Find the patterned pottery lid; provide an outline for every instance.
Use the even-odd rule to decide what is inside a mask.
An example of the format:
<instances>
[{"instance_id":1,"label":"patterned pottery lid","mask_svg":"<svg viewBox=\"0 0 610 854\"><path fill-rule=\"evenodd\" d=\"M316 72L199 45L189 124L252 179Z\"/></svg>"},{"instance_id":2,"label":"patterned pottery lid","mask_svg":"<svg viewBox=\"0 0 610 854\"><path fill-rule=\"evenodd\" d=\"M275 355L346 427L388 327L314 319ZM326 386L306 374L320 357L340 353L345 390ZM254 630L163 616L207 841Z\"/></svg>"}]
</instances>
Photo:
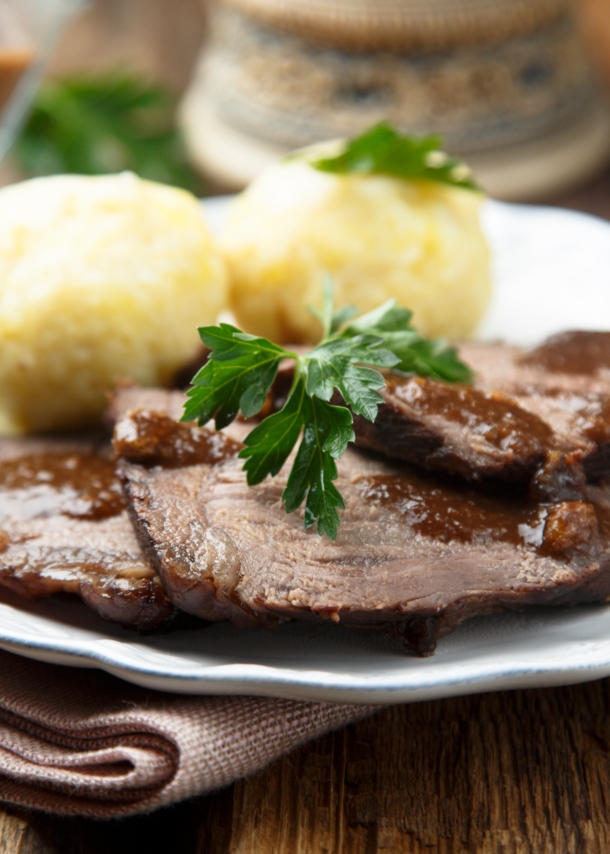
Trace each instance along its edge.
<instances>
[{"instance_id":1,"label":"patterned pottery lid","mask_svg":"<svg viewBox=\"0 0 610 854\"><path fill-rule=\"evenodd\" d=\"M270 26L305 39L345 49L361 51L380 49L419 51L425 52L445 49L459 44L490 43L532 31L560 15L567 7L569 0L223 0L226 4L250 16L261 24Z\"/></svg>"}]
</instances>

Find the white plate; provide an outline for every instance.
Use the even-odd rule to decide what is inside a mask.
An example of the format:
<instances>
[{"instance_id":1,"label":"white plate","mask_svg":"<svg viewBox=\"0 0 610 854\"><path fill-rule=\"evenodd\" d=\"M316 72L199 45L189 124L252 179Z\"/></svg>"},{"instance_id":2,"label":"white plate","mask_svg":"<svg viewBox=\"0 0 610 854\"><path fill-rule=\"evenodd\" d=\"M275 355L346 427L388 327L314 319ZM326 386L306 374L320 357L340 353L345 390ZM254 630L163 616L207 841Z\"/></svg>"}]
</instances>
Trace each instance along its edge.
<instances>
[{"instance_id":1,"label":"white plate","mask_svg":"<svg viewBox=\"0 0 610 854\"><path fill-rule=\"evenodd\" d=\"M441 642L434 658L418 659L405 655L398 644L381 636L359 634L330 625L290 623L274 631L238 629L229 624L217 624L144 637L106 623L81 604L50 600L32 605L3 592L0 596L0 647L28 657L71 666L98 667L127 680L150 688L196 694L252 694L325 701L376 703L413 701L500 689L574 683L610 675L610 606L599 605L569 609L529 609L525 612L471 620ZM485 226L494 250L494 300L481 331L484 336L529 344L564 328L610 329L610 224L582 214L559 210L488 202L484 215ZM223 218L226 202L217 199L205 206L213 227Z\"/></svg>"}]
</instances>

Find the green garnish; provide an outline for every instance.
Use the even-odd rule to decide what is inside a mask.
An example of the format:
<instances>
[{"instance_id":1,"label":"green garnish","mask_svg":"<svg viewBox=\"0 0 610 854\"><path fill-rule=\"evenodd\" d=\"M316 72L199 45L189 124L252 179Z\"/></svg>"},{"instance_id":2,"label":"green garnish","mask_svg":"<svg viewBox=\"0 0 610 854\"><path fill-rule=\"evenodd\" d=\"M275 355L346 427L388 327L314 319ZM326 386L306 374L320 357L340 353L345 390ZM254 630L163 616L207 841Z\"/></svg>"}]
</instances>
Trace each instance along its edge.
<instances>
[{"instance_id":1,"label":"green garnish","mask_svg":"<svg viewBox=\"0 0 610 854\"><path fill-rule=\"evenodd\" d=\"M472 381L474 373L467 365L460 361L456 347L449 347L442 341L431 340L420 335L411 325L413 313L404 307L395 305L395 301L389 301L373 311L357 319L343 331L343 335L350 336L365 331L369 334L382 337L384 341L384 345L398 357L399 361L393 368L394 372L411 373L442 381L468 383Z\"/></svg>"},{"instance_id":2,"label":"green garnish","mask_svg":"<svg viewBox=\"0 0 610 854\"><path fill-rule=\"evenodd\" d=\"M130 170L143 177L200 192L202 182L188 164L179 135L174 126L174 102L166 91L135 74L118 70L95 75L76 76L60 81L47 80L37 94L31 114L16 146L16 156L23 169L31 175L44 175L62 173L101 174Z\"/></svg>"},{"instance_id":3,"label":"green garnish","mask_svg":"<svg viewBox=\"0 0 610 854\"><path fill-rule=\"evenodd\" d=\"M336 156L309 161L318 170L342 174L353 173L376 174L408 179L418 179L435 181L471 190L479 190L470 170L462 161L442 151L442 138L434 135L419 137L399 134L388 122L382 122L346 142L342 151Z\"/></svg>"},{"instance_id":4,"label":"green garnish","mask_svg":"<svg viewBox=\"0 0 610 854\"><path fill-rule=\"evenodd\" d=\"M410 325L412 313L391 301L349 323L357 310L348 307L333 313L332 282L325 281L323 309L319 316L323 326L323 338L317 346L304 355L299 355L263 338L244 333L231 324L199 328L200 338L211 351L208 362L194 377L182 421L197 420L201 426L214 417L217 430L231 423L240 411L246 419L260 413L283 359L293 359L295 363L293 383L284 407L265 419L249 433L240 452L249 485L259 484L268 476L277 475L301 436L301 441L282 496L287 513L293 512L305 502L304 525L307 530L317 523L317 532L335 540L340 522L338 510L344 508L344 501L333 482L338 476L336 463L354 437L352 412L374 422L383 399L378 390L385 386L385 378L375 368L392 368L450 381L468 381L473 374L458 359L456 350L421 337ZM330 404L335 389L339 391L347 406Z\"/></svg>"}]
</instances>

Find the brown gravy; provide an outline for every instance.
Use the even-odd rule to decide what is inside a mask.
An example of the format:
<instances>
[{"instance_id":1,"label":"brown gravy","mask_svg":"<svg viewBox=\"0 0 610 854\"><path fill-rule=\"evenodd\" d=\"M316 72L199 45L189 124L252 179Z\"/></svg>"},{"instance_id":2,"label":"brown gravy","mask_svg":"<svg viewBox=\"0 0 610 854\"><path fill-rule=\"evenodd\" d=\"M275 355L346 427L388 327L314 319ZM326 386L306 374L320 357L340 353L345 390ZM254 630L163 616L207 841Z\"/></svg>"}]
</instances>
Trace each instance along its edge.
<instances>
[{"instance_id":1,"label":"brown gravy","mask_svg":"<svg viewBox=\"0 0 610 854\"><path fill-rule=\"evenodd\" d=\"M177 422L163 413L147 410L138 410L129 414L117 424L113 441L114 450L118 455L147 466L161 465L172 468L200 464L214 465L237 455L243 446L220 432L198 428L188 424Z\"/></svg>"},{"instance_id":2,"label":"brown gravy","mask_svg":"<svg viewBox=\"0 0 610 854\"><path fill-rule=\"evenodd\" d=\"M120 485L116 477L113 462L93 454L58 453L25 456L17 459L0 462L0 517L16 513L22 518L61 515L77 518L98 520L117 515L123 511L125 505Z\"/></svg>"},{"instance_id":3,"label":"brown gravy","mask_svg":"<svg viewBox=\"0 0 610 854\"><path fill-rule=\"evenodd\" d=\"M403 378L387 374L386 379L388 391L414 409L441 416L454 423L467 427L470 431L483 437L489 443L504 450L512 450L524 455L544 450L552 441L552 432L546 423L535 415L521 408L513 401L499 393L488 394L466 385L444 383L417 377Z\"/></svg>"},{"instance_id":4,"label":"brown gravy","mask_svg":"<svg viewBox=\"0 0 610 854\"><path fill-rule=\"evenodd\" d=\"M519 498L499 497L456 484L438 483L410 472L399 476L389 475L366 477L359 481L364 497L397 513L414 532L446 543L455 542L485 545L501 542L536 551L541 554L555 554L580 545L597 532L597 520L592 506L579 501L567 501L554 504L541 504Z\"/></svg>"},{"instance_id":5,"label":"brown gravy","mask_svg":"<svg viewBox=\"0 0 610 854\"><path fill-rule=\"evenodd\" d=\"M591 375L601 368L610 369L610 332L568 331L551 337L542 345L525 354L518 362L523 365L541 368L547 371L574 374L582 374Z\"/></svg>"}]
</instances>

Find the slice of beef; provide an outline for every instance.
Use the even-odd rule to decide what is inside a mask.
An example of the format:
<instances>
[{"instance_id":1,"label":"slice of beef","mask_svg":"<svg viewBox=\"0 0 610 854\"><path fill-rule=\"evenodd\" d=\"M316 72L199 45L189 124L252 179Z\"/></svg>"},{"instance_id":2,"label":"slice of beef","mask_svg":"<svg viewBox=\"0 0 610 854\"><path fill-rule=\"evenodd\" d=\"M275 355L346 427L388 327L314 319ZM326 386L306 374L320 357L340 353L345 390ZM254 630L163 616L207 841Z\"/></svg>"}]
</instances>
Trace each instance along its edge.
<instances>
[{"instance_id":1,"label":"slice of beef","mask_svg":"<svg viewBox=\"0 0 610 854\"><path fill-rule=\"evenodd\" d=\"M573 441L566 436L559 437L543 419L523 408L514 400L499 392L486 392L466 385L446 383L419 377L404 377L388 374L381 393L385 401L374 424L360 416L353 417L357 445L381 452L393 459L399 459L429 469L460 475L471 481L482 481L492 478L527 487L534 497L557 501L577 498L582 495L585 479L582 465L583 443Z\"/></svg>"},{"instance_id":2,"label":"slice of beef","mask_svg":"<svg viewBox=\"0 0 610 854\"><path fill-rule=\"evenodd\" d=\"M501 390L510 395L533 392L542 393L548 390L561 390L565 392L610 394L610 366L605 365L605 346L610 347L610 333L593 333L573 331L549 338L538 347L529 350L501 343L464 342L459 345L459 357L475 370L475 385L486 390ZM587 357L587 341L600 355L597 361L590 352ZM571 344L573 349L571 358L559 355ZM602 346L602 341L607 339L609 344ZM594 335L595 345L589 338Z\"/></svg>"},{"instance_id":3,"label":"slice of beef","mask_svg":"<svg viewBox=\"0 0 610 854\"><path fill-rule=\"evenodd\" d=\"M0 444L0 584L28 598L42 598L57 593L74 593L107 620L141 628L150 628L164 621L174 609L162 586L157 572L143 556L126 510L122 491L109 456L109 447L90 440L33 439L3 440Z\"/></svg>"},{"instance_id":4,"label":"slice of beef","mask_svg":"<svg viewBox=\"0 0 610 854\"><path fill-rule=\"evenodd\" d=\"M401 637L406 647L422 656L433 653L437 639L471 616L532 604L566 605L603 599L610 594L610 551L600 531L594 505L580 501L540 504L487 495L473 489L420 476L411 468L350 449L340 461L338 487L347 502L336 542L304 530L302 512L286 515L281 500L287 471L255 487L248 487L237 456L241 445L230 436L173 422L165 413L141 410L127 413L116 427L115 447L133 521L145 549L159 571L170 597L181 609L209 620L228 619L243 626L288 619L331 620L347 627L382 630ZM170 453L172 442L177 450L174 459Z\"/></svg>"},{"instance_id":5,"label":"slice of beef","mask_svg":"<svg viewBox=\"0 0 610 854\"><path fill-rule=\"evenodd\" d=\"M501 344L494 345L464 345L462 356L480 372L474 385L450 384L425 378L386 373L387 386L380 391L385 401L374 424L359 416L354 417L356 444L427 469L456 474L478 483L498 479L529 491L533 497L546 500L565 500L581 498L587 477L599 477L610 471L610 397L599 391L601 381L571 375L557 387L557 377L550 384L548 371L519 365L524 351ZM292 364L287 362L281 366L262 417L283 406L292 380ZM338 394L334 402L342 403Z\"/></svg>"},{"instance_id":6,"label":"slice of beef","mask_svg":"<svg viewBox=\"0 0 610 854\"><path fill-rule=\"evenodd\" d=\"M595 481L610 476L610 395L587 391L576 392L550 388L543 393L516 394L515 399L522 408L538 416L552 428L560 443L571 444L576 448L580 445L583 470L587 479Z\"/></svg>"},{"instance_id":7,"label":"slice of beef","mask_svg":"<svg viewBox=\"0 0 610 854\"><path fill-rule=\"evenodd\" d=\"M461 475L474 482L494 478L527 487L533 497L552 501L582 498L586 481L610 476L610 333L574 331L551 337L538 348L528 352L502 344L471 344L460 347L460 355L476 372L474 387L453 385L416 377L403 378L389 374L386 387L381 392L385 400L374 425L359 416L353 420L357 444L426 468Z\"/></svg>"},{"instance_id":8,"label":"slice of beef","mask_svg":"<svg viewBox=\"0 0 610 854\"><path fill-rule=\"evenodd\" d=\"M142 408L167 412L174 420L180 420L186 400L186 396L182 391L157 388L143 388L131 383L124 383L117 387L110 397L104 420L110 429L114 429L115 425L125 413L134 408Z\"/></svg>"},{"instance_id":9,"label":"slice of beef","mask_svg":"<svg viewBox=\"0 0 610 854\"><path fill-rule=\"evenodd\" d=\"M596 376L603 381L610 383L610 331L592 331L572 330L551 336L539 346L523 354L519 360L520 365L543 369L548 372L566 374Z\"/></svg>"},{"instance_id":10,"label":"slice of beef","mask_svg":"<svg viewBox=\"0 0 610 854\"><path fill-rule=\"evenodd\" d=\"M553 337L534 350L528 352L502 344L464 344L460 346L460 356L476 371L475 388L488 392L500 391L512 397L521 408L540 418L551 428L559 443L581 449L583 467L587 478L594 480L610 476L610 368L606 366L610 344L610 333L569 332Z\"/></svg>"}]
</instances>

